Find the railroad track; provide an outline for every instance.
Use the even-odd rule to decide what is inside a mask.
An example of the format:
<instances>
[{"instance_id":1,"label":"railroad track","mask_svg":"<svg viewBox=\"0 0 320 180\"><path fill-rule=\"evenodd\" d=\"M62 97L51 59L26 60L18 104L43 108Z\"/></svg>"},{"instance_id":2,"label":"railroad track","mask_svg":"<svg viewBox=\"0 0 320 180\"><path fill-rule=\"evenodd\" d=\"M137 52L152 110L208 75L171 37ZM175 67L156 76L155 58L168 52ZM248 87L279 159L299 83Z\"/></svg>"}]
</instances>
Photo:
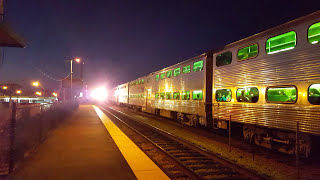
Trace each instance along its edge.
<instances>
[{"instance_id":1,"label":"railroad track","mask_svg":"<svg viewBox=\"0 0 320 180\"><path fill-rule=\"evenodd\" d=\"M177 170L171 170L171 172L176 172L176 174L170 174L169 177L173 179L243 179L265 179L266 177L259 175L255 172L248 170L216 155L198 147L169 133L150 125L137 120L122 112L114 109L110 107L104 107L106 108L100 106L105 112L123 123L128 127L136 132L142 136L170 157L187 171L186 174L192 175L188 178L183 174ZM165 170L166 172L170 172L170 170Z\"/></svg>"}]
</instances>

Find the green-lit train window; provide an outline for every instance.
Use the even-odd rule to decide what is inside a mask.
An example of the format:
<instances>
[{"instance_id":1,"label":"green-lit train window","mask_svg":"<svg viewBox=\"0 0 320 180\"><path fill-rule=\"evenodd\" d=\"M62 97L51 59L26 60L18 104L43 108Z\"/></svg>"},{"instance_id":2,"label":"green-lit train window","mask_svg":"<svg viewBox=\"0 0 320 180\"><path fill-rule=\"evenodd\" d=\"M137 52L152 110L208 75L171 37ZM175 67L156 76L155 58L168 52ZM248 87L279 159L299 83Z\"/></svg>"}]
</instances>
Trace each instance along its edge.
<instances>
[{"instance_id":1,"label":"green-lit train window","mask_svg":"<svg viewBox=\"0 0 320 180\"><path fill-rule=\"evenodd\" d=\"M159 79L159 74L156 74L155 78L157 82Z\"/></svg>"},{"instance_id":2,"label":"green-lit train window","mask_svg":"<svg viewBox=\"0 0 320 180\"><path fill-rule=\"evenodd\" d=\"M184 100L190 100L190 91L183 91L181 94L181 99Z\"/></svg>"},{"instance_id":3,"label":"green-lit train window","mask_svg":"<svg viewBox=\"0 0 320 180\"><path fill-rule=\"evenodd\" d=\"M266 53L268 54L272 54L280 52L285 51L292 49L296 46L296 33L293 31L289 31L291 32L286 33L270 38L266 41Z\"/></svg>"},{"instance_id":4,"label":"green-lit train window","mask_svg":"<svg viewBox=\"0 0 320 180\"><path fill-rule=\"evenodd\" d=\"M170 70L171 71L167 71L166 76L167 74L167 78L171 78L172 76L172 71Z\"/></svg>"},{"instance_id":5,"label":"green-lit train window","mask_svg":"<svg viewBox=\"0 0 320 180\"><path fill-rule=\"evenodd\" d=\"M237 89L236 96L238 102L242 102L255 103L259 100L259 92L257 88L255 87L247 87L245 88L241 88Z\"/></svg>"},{"instance_id":6,"label":"green-lit train window","mask_svg":"<svg viewBox=\"0 0 320 180\"><path fill-rule=\"evenodd\" d=\"M286 86L282 87L269 87L267 88L266 97L267 102L274 103L295 103L297 100L297 90L295 86Z\"/></svg>"},{"instance_id":7,"label":"green-lit train window","mask_svg":"<svg viewBox=\"0 0 320 180\"><path fill-rule=\"evenodd\" d=\"M195 90L197 91L193 91L192 95L192 99L195 100L202 100L203 98L203 94L202 90Z\"/></svg>"},{"instance_id":8,"label":"green-lit train window","mask_svg":"<svg viewBox=\"0 0 320 180\"><path fill-rule=\"evenodd\" d=\"M216 65L217 67L227 65L231 63L232 61L232 53L229 51L218 55L217 54L216 61Z\"/></svg>"},{"instance_id":9,"label":"green-lit train window","mask_svg":"<svg viewBox=\"0 0 320 180\"><path fill-rule=\"evenodd\" d=\"M159 93L155 93L155 99L159 99Z\"/></svg>"},{"instance_id":10,"label":"green-lit train window","mask_svg":"<svg viewBox=\"0 0 320 180\"><path fill-rule=\"evenodd\" d=\"M166 92L166 99L170 99L168 100L172 99L172 93L170 92Z\"/></svg>"},{"instance_id":11,"label":"green-lit train window","mask_svg":"<svg viewBox=\"0 0 320 180\"><path fill-rule=\"evenodd\" d=\"M312 84L308 89L308 101L312 104L316 105L320 105L320 84Z\"/></svg>"},{"instance_id":12,"label":"green-lit train window","mask_svg":"<svg viewBox=\"0 0 320 180\"><path fill-rule=\"evenodd\" d=\"M248 46L238 50L238 56L237 54L238 61L241 61L249 59L254 58L258 55L258 46L257 44L253 44L253 45Z\"/></svg>"},{"instance_id":13,"label":"green-lit train window","mask_svg":"<svg viewBox=\"0 0 320 180\"><path fill-rule=\"evenodd\" d=\"M193 72L201 71L203 68L203 61L201 60L202 61L198 61L193 64Z\"/></svg>"},{"instance_id":14,"label":"green-lit train window","mask_svg":"<svg viewBox=\"0 0 320 180\"><path fill-rule=\"evenodd\" d=\"M191 69L191 66L189 64L188 66L184 66L182 72L185 73L190 73Z\"/></svg>"},{"instance_id":15,"label":"green-lit train window","mask_svg":"<svg viewBox=\"0 0 320 180\"><path fill-rule=\"evenodd\" d=\"M316 23L310 26L308 30L308 39L309 43L313 44L317 44L320 43L320 22Z\"/></svg>"},{"instance_id":16,"label":"green-lit train window","mask_svg":"<svg viewBox=\"0 0 320 180\"><path fill-rule=\"evenodd\" d=\"M181 69L180 68L176 68L175 70L174 68L174 75L175 77L179 75L180 75L181 71Z\"/></svg>"},{"instance_id":17,"label":"green-lit train window","mask_svg":"<svg viewBox=\"0 0 320 180\"><path fill-rule=\"evenodd\" d=\"M163 79L164 79L166 74L165 73L161 73L160 76L161 81Z\"/></svg>"},{"instance_id":18,"label":"green-lit train window","mask_svg":"<svg viewBox=\"0 0 320 180\"><path fill-rule=\"evenodd\" d=\"M142 79L141 82L141 84L144 84L144 79Z\"/></svg>"},{"instance_id":19,"label":"green-lit train window","mask_svg":"<svg viewBox=\"0 0 320 180\"><path fill-rule=\"evenodd\" d=\"M173 95L173 99L179 100L180 98L180 92L174 92Z\"/></svg>"},{"instance_id":20,"label":"green-lit train window","mask_svg":"<svg viewBox=\"0 0 320 180\"><path fill-rule=\"evenodd\" d=\"M216 101L221 102L230 102L232 98L232 93L230 89L220 89L216 90Z\"/></svg>"},{"instance_id":21,"label":"green-lit train window","mask_svg":"<svg viewBox=\"0 0 320 180\"><path fill-rule=\"evenodd\" d=\"M165 99L165 93L163 92L161 93L160 94L160 99Z\"/></svg>"}]
</instances>

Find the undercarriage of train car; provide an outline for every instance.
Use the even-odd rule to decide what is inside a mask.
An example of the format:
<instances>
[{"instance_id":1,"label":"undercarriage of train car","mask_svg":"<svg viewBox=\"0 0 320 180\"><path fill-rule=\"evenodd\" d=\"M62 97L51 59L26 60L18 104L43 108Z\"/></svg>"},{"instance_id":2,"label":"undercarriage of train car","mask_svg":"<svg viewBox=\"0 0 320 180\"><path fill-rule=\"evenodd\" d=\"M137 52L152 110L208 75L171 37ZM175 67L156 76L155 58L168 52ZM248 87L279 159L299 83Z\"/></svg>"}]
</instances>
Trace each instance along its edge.
<instances>
[{"instance_id":1,"label":"undercarriage of train car","mask_svg":"<svg viewBox=\"0 0 320 180\"><path fill-rule=\"evenodd\" d=\"M309 157L311 150L311 146L312 142L311 139L311 135L304 133L300 132L298 133L289 131L285 131L277 129L261 127L256 125L242 124L242 131L244 140L250 143L253 143L257 145L262 146L266 148L273 149L284 153L291 154L295 154L297 148L299 154L304 156ZM297 134L299 139L297 141Z\"/></svg>"}]
</instances>

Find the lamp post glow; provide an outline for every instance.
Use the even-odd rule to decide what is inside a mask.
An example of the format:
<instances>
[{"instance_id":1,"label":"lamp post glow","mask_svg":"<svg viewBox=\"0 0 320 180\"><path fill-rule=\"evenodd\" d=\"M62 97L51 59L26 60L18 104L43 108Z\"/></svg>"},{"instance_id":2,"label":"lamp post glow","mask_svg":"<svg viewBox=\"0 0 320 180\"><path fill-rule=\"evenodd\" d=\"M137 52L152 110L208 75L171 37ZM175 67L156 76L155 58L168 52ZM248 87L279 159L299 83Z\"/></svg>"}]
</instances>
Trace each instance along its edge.
<instances>
[{"instance_id":1,"label":"lamp post glow","mask_svg":"<svg viewBox=\"0 0 320 180\"><path fill-rule=\"evenodd\" d=\"M36 87L40 86L39 85L39 82L37 81L33 82L32 81L32 85Z\"/></svg>"},{"instance_id":2,"label":"lamp post glow","mask_svg":"<svg viewBox=\"0 0 320 180\"><path fill-rule=\"evenodd\" d=\"M71 98L73 96L72 93L72 84L73 72L73 68L72 64L74 60L71 59L70 62L70 92ZM78 63L80 63L81 59L80 58L76 58L75 61Z\"/></svg>"},{"instance_id":3,"label":"lamp post glow","mask_svg":"<svg viewBox=\"0 0 320 180\"><path fill-rule=\"evenodd\" d=\"M16 90L17 98L17 103L19 103L19 95L23 92L20 90Z\"/></svg>"},{"instance_id":4,"label":"lamp post glow","mask_svg":"<svg viewBox=\"0 0 320 180\"><path fill-rule=\"evenodd\" d=\"M58 96L58 94L54 92L54 93L51 94L56 97Z\"/></svg>"},{"instance_id":5,"label":"lamp post glow","mask_svg":"<svg viewBox=\"0 0 320 180\"><path fill-rule=\"evenodd\" d=\"M36 95L41 96L43 94L39 91L35 93Z\"/></svg>"},{"instance_id":6,"label":"lamp post glow","mask_svg":"<svg viewBox=\"0 0 320 180\"><path fill-rule=\"evenodd\" d=\"M3 90L7 90L9 88L7 86L3 86L2 88Z\"/></svg>"}]
</instances>

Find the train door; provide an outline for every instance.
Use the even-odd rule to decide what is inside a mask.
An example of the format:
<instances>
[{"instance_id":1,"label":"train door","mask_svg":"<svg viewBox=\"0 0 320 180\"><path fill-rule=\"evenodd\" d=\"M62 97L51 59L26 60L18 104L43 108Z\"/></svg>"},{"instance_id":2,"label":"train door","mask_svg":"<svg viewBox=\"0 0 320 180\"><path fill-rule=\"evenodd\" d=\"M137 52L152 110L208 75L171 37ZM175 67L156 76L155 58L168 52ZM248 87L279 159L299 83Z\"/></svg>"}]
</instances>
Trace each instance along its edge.
<instances>
[{"instance_id":1,"label":"train door","mask_svg":"<svg viewBox=\"0 0 320 180\"><path fill-rule=\"evenodd\" d=\"M146 105L146 112L151 112L151 89L147 89L146 98L146 103L145 101Z\"/></svg>"}]
</instances>

